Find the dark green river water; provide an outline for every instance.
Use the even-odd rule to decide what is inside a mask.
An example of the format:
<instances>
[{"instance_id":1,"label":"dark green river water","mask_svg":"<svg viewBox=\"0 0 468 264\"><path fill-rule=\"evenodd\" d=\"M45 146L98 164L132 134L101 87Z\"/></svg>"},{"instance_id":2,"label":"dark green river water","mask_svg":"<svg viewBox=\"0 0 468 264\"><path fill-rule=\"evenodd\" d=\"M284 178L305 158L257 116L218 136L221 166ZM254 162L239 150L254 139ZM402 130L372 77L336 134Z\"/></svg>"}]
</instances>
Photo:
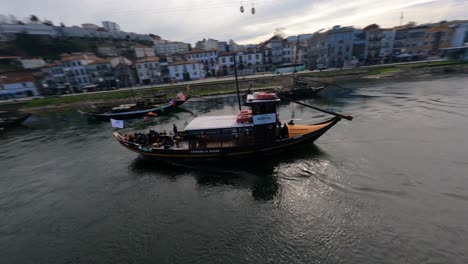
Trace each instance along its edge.
<instances>
[{"instance_id":1,"label":"dark green river water","mask_svg":"<svg viewBox=\"0 0 468 264\"><path fill-rule=\"evenodd\" d=\"M306 100L306 102L356 117L352 122L341 121L312 146L267 161L255 160L234 165L189 167L162 164L143 159L119 145L112 137L110 123L91 123L73 111L65 114L66 122L42 117L31 117L24 126L0 133L0 263L427 263L468 263L468 106L468 76L452 76L424 80L398 81L373 81L350 84L352 92L330 101ZM126 130L171 129L173 122L182 128L197 115L234 114L237 106L236 96L203 100L192 100L183 105L183 111L160 117L153 122L133 121ZM279 109L282 122L294 118L297 123L307 123L326 118L321 113L296 105L284 103Z\"/></svg>"}]
</instances>

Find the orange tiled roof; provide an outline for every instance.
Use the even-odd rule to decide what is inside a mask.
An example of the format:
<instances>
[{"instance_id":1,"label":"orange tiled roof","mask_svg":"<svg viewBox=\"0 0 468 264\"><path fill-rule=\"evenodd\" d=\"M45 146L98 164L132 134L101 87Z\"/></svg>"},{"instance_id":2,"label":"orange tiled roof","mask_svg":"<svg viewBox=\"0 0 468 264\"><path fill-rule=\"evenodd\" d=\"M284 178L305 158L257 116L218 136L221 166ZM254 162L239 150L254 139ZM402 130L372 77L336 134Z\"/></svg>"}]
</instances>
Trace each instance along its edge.
<instances>
[{"instance_id":1,"label":"orange tiled roof","mask_svg":"<svg viewBox=\"0 0 468 264\"><path fill-rule=\"evenodd\" d=\"M188 61L177 61L169 64L172 65L180 65L191 64L195 64L199 63L198 61L190 60Z\"/></svg>"},{"instance_id":2,"label":"orange tiled roof","mask_svg":"<svg viewBox=\"0 0 468 264\"><path fill-rule=\"evenodd\" d=\"M25 82L33 82L36 80L35 79L30 72L7 72L9 73L4 73L0 74L0 84L9 84Z\"/></svg>"},{"instance_id":3,"label":"orange tiled roof","mask_svg":"<svg viewBox=\"0 0 468 264\"><path fill-rule=\"evenodd\" d=\"M160 57L146 57L146 58L135 61L135 64L140 63L153 62L161 60L158 58Z\"/></svg>"}]
</instances>

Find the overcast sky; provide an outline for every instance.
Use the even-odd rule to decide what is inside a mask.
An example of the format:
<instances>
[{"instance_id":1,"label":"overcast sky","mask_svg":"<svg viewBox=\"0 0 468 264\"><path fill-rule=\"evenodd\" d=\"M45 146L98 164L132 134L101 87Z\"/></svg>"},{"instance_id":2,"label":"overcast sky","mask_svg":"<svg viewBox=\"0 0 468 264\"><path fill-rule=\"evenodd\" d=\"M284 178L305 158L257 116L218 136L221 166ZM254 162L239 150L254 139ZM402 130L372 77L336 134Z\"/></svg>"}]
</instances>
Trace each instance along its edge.
<instances>
[{"instance_id":1,"label":"overcast sky","mask_svg":"<svg viewBox=\"0 0 468 264\"><path fill-rule=\"evenodd\" d=\"M64 22L67 26L88 23L100 24L104 19L117 22L124 31L140 33L153 33L166 39L183 41L193 43L200 39L209 37L221 40L233 39L240 44L257 43L269 37L276 28L282 28L287 35L294 35L302 33L311 33L323 28L329 28L335 25L363 27L374 22L383 27L400 25L400 13L404 12L404 22L415 21L419 23L436 22L443 20L468 19L468 0L352 0L246 0L242 1L246 13L240 13L241 0L95 0L0 0L1 13L14 15L20 20L32 14L51 20L57 24ZM249 10L255 5L256 14L252 15Z\"/></svg>"}]
</instances>

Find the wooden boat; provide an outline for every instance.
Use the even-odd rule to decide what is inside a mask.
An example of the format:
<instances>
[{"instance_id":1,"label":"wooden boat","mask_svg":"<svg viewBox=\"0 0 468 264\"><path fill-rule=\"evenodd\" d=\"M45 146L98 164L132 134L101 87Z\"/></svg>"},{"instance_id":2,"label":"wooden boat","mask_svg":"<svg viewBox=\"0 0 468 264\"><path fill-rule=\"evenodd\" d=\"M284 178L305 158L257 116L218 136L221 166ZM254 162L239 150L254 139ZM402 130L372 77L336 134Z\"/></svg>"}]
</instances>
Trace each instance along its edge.
<instances>
[{"instance_id":1,"label":"wooden boat","mask_svg":"<svg viewBox=\"0 0 468 264\"><path fill-rule=\"evenodd\" d=\"M251 109L242 111L235 115L197 117L188 124L183 131L178 132L174 137L160 135L153 131L149 135L137 134L122 134L114 131L114 136L123 147L142 155L173 163L227 161L254 158L280 153L316 140L342 119L340 115L316 124L303 125L295 124L291 122L282 126L278 119L277 106L281 99L274 93L255 93L248 95L245 104Z\"/></svg>"},{"instance_id":2,"label":"wooden boat","mask_svg":"<svg viewBox=\"0 0 468 264\"><path fill-rule=\"evenodd\" d=\"M0 129L4 129L10 127L19 125L31 115L28 113L17 112L9 111L0 111Z\"/></svg>"},{"instance_id":3,"label":"wooden boat","mask_svg":"<svg viewBox=\"0 0 468 264\"><path fill-rule=\"evenodd\" d=\"M79 111L83 114L93 118L106 120L111 119L130 119L142 117L146 115L151 112L156 114L160 114L166 111L170 110L179 106L186 102L191 96L186 96L185 100L179 99L172 99L162 104L143 103L123 104L115 107L107 108L100 108L93 112L87 112Z\"/></svg>"}]
</instances>

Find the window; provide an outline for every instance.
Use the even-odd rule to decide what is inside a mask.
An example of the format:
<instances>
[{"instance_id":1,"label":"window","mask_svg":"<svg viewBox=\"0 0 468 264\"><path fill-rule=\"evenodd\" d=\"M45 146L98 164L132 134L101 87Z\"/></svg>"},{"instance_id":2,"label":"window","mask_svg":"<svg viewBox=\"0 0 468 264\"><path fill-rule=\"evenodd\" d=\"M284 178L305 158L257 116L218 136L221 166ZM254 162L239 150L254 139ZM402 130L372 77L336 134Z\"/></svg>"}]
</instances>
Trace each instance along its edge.
<instances>
[{"instance_id":1,"label":"window","mask_svg":"<svg viewBox=\"0 0 468 264\"><path fill-rule=\"evenodd\" d=\"M226 62L226 61L224 57L221 59L223 64L224 63Z\"/></svg>"},{"instance_id":2,"label":"window","mask_svg":"<svg viewBox=\"0 0 468 264\"><path fill-rule=\"evenodd\" d=\"M75 70L75 75L79 75L79 71L77 70Z\"/></svg>"},{"instance_id":3,"label":"window","mask_svg":"<svg viewBox=\"0 0 468 264\"><path fill-rule=\"evenodd\" d=\"M85 73L83 69L81 69L81 74L84 75L85 75Z\"/></svg>"},{"instance_id":4,"label":"window","mask_svg":"<svg viewBox=\"0 0 468 264\"><path fill-rule=\"evenodd\" d=\"M148 64L145 63L144 66L146 68L148 68Z\"/></svg>"},{"instance_id":5,"label":"window","mask_svg":"<svg viewBox=\"0 0 468 264\"><path fill-rule=\"evenodd\" d=\"M177 76L175 77L179 77L179 73L174 74Z\"/></svg>"},{"instance_id":6,"label":"window","mask_svg":"<svg viewBox=\"0 0 468 264\"><path fill-rule=\"evenodd\" d=\"M81 62L79 60L77 63L78 66L81 66Z\"/></svg>"},{"instance_id":7,"label":"window","mask_svg":"<svg viewBox=\"0 0 468 264\"><path fill-rule=\"evenodd\" d=\"M258 61L259 59L259 54L256 54L255 57Z\"/></svg>"},{"instance_id":8,"label":"window","mask_svg":"<svg viewBox=\"0 0 468 264\"><path fill-rule=\"evenodd\" d=\"M195 71L196 67L195 64L192 64L192 67Z\"/></svg>"},{"instance_id":9,"label":"window","mask_svg":"<svg viewBox=\"0 0 468 264\"><path fill-rule=\"evenodd\" d=\"M194 71L193 74L195 77L197 74L197 72Z\"/></svg>"},{"instance_id":10,"label":"window","mask_svg":"<svg viewBox=\"0 0 468 264\"><path fill-rule=\"evenodd\" d=\"M250 55L248 55L248 60L252 60L252 56Z\"/></svg>"},{"instance_id":11,"label":"window","mask_svg":"<svg viewBox=\"0 0 468 264\"><path fill-rule=\"evenodd\" d=\"M138 69L141 69L141 64L138 64Z\"/></svg>"}]
</instances>

